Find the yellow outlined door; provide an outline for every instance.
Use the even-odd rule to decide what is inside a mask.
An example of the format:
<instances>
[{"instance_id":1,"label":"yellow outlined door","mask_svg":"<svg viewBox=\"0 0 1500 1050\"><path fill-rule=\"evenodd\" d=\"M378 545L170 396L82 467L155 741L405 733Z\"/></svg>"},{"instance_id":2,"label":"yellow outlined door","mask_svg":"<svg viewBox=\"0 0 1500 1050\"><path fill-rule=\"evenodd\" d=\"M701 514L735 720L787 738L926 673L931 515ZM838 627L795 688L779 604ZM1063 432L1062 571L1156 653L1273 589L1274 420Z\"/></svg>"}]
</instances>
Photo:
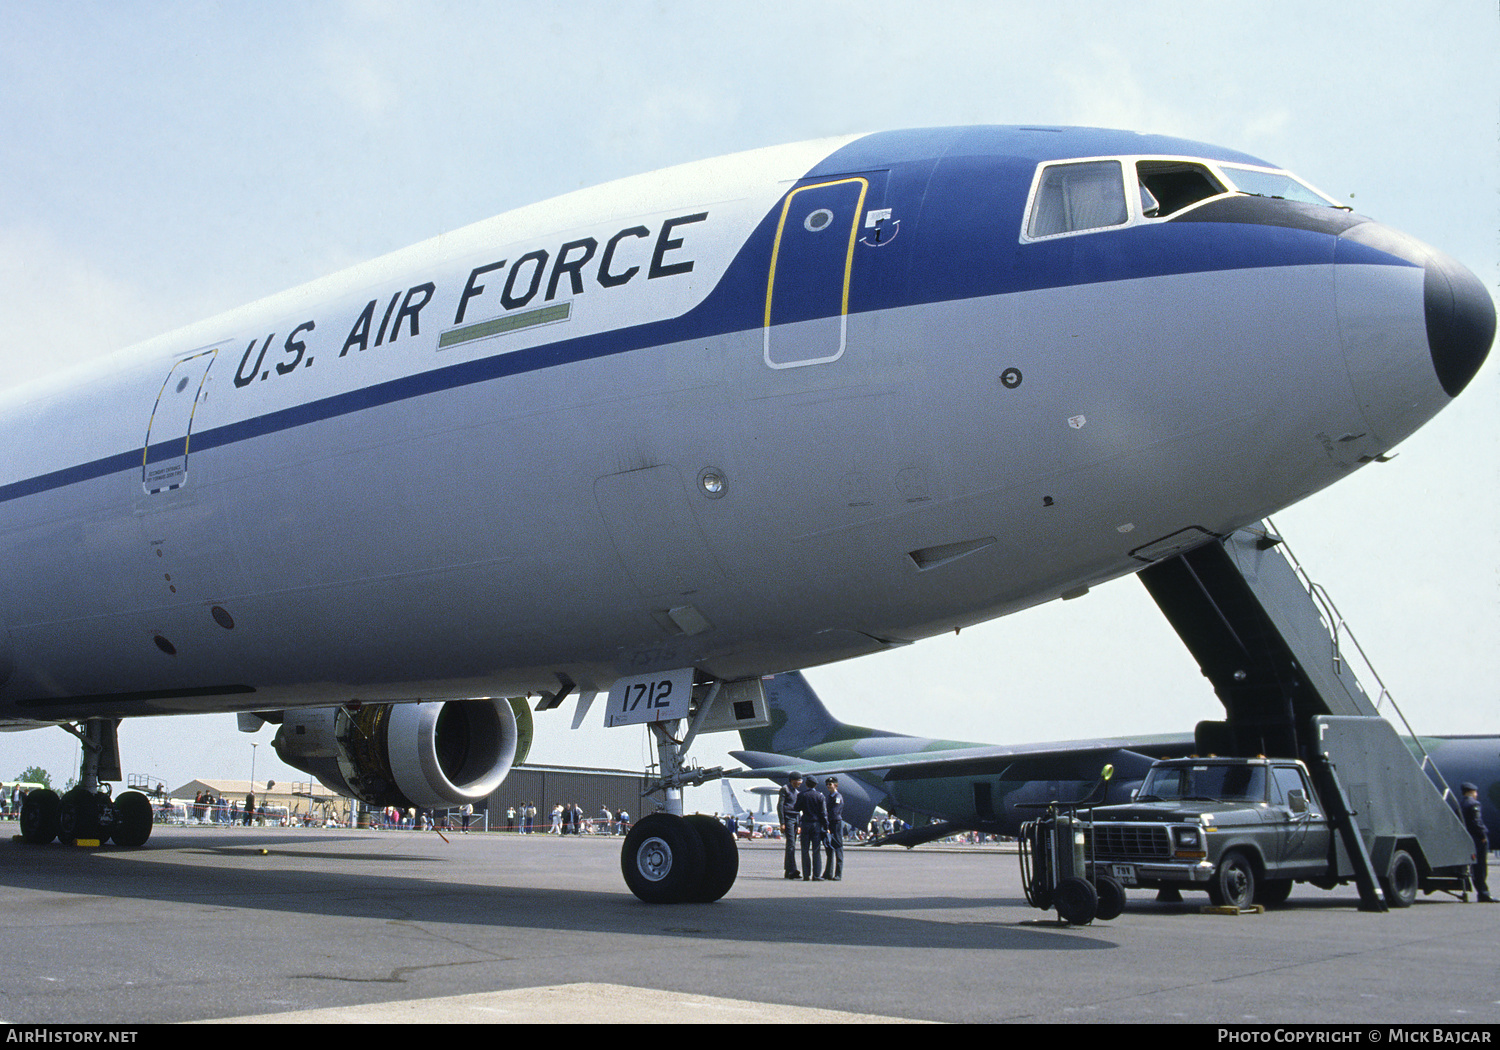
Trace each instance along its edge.
<instances>
[{"instance_id":1,"label":"yellow outlined door","mask_svg":"<svg viewBox=\"0 0 1500 1050\"><path fill-rule=\"evenodd\" d=\"M836 361L846 349L850 278L859 223L870 182L862 177L851 177L800 187L790 192L784 202L773 247L768 275L764 335L764 361L770 368L787 368Z\"/></svg>"}]
</instances>

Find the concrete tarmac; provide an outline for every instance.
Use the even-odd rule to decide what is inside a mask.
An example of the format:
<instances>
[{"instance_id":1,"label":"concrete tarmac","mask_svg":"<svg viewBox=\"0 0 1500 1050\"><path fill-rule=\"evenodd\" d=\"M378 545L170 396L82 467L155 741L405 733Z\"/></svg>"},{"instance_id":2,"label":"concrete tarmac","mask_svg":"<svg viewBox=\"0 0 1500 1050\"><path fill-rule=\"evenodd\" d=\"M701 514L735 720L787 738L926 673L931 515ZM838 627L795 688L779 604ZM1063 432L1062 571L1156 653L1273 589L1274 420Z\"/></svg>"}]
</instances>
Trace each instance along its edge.
<instances>
[{"instance_id":1,"label":"concrete tarmac","mask_svg":"<svg viewBox=\"0 0 1500 1050\"><path fill-rule=\"evenodd\" d=\"M842 883L786 882L779 842L742 845L740 879L725 899L713 905L648 906L634 899L620 879L619 838L533 836L281 829L158 828L145 850L0 846L0 907L4 913L0 1019L13 1023L125 1023L203 1021L313 1021L322 1023L624 1021L662 1022L915 1021L1494 1023L1500 1020L1500 908L1432 896L1403 912L1361 914L1353 887L1331 892L1299 887L1287 905L1264 915L1201 915L1202 893L1167 906L1136 890L1124 916L1087 927L1064 927L1024 903L1015 854L991 848L850 849Z\"/></svg>"}]
</instances>

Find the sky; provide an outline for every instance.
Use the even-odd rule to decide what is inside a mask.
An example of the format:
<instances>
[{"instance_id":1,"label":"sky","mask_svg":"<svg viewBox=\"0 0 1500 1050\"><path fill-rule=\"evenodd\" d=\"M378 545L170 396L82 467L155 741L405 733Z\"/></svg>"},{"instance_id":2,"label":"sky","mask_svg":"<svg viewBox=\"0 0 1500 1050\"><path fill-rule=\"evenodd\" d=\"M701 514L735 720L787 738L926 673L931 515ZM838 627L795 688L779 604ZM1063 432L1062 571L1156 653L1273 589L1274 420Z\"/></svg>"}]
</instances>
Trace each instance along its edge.
<instances>
[{"instance_id":1,"label":"sky","mask_svg":"<svg viewBox=\"0 0 1500 1050\"><path fill-rule=\"evenodd\" d=\"M27 381L422 239L563 192L705 156L850 132L980 122L1109 126L1203 139L1284 165L1356 210L1404 231L1462 260L1494 292L1500 284L1500 17L1494 3L0 3L0 387ZM1411 723L1422 733L1500 733L1500 422L1491 363L1443 415L1368 469L1284 512L1275 521L1311 574L1329 590ZM835 714L855 723L984 743L1181 731L1223 709L1135 578L895 652L812 670L808 676ZM271 733L239 734L232 715L128 720L120 730L124 768L173 785L199 777L247 779L253 744ZM643 729L570 728L571 709L539 715L533 761L635 768L650 754ZM0 779L38 763L62 781L76 770L77 745L59 729L0 735ZM256 777L306 779L255 747ZM693 757L717 765L738 741L705 737Z\"/></svg>"}]
</instances>

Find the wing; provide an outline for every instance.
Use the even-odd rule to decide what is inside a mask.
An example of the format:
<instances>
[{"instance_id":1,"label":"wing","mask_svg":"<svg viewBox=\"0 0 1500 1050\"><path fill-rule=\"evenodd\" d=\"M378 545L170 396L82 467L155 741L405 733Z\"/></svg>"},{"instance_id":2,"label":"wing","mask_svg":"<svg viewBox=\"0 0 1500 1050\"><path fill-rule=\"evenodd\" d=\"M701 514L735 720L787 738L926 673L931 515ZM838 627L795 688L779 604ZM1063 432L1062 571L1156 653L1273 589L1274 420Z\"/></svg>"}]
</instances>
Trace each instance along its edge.
<instances>
[{"instance_id":1,"label":"wing","mask_svg":"<svg viewBox=\"0 0 1500 1050\"><path fill-rule=\"evenodd\" d=\"M1185 756L1195 753L1192 735L1177 734L1126 738L1105 738L1009 746L987 746L882 755L825 762L810 762L783 754L732 750L731 755L751 768L725 773L729 777L783 779L789 771L815 775L879 771L886 782L958 777L988 776L1008 780L1087 780L1097 778L1104 763L1114 764L1120 777L1148 767L1156 758Z\"/></svg>"}]
</instances>

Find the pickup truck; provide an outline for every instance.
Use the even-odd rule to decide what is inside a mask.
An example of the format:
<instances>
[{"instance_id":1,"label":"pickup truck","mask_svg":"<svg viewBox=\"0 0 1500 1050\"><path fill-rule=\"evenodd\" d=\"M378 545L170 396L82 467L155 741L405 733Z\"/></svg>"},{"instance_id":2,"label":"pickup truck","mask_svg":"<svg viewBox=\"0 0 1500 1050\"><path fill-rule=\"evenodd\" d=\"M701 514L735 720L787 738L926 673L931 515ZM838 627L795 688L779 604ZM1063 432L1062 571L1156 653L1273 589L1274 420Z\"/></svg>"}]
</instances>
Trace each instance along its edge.
<instances>
[{"instance_id":1,"label":"pickup truck","mask_svg":"<svg viewBox=\"0 0 1500 1050\"><path fill-rule=\"evenodd\" d=\"M1192 758L1159 761L1149 770L1133 802L1092 810L1090 876L1111 876L1126 887L1206 890L1215 904L1243 908L1255 903L1274 906L1286 900L1295 881L1308 881L1328 889L1352 878L1352 868L1302 763L1291 759L1241 758ZM1389 857L1381 886L1390 907L1407 907L1414 901L1419 885L1419 866L1405 849L1396 849Z\"/></svg>"}]
</instances>

